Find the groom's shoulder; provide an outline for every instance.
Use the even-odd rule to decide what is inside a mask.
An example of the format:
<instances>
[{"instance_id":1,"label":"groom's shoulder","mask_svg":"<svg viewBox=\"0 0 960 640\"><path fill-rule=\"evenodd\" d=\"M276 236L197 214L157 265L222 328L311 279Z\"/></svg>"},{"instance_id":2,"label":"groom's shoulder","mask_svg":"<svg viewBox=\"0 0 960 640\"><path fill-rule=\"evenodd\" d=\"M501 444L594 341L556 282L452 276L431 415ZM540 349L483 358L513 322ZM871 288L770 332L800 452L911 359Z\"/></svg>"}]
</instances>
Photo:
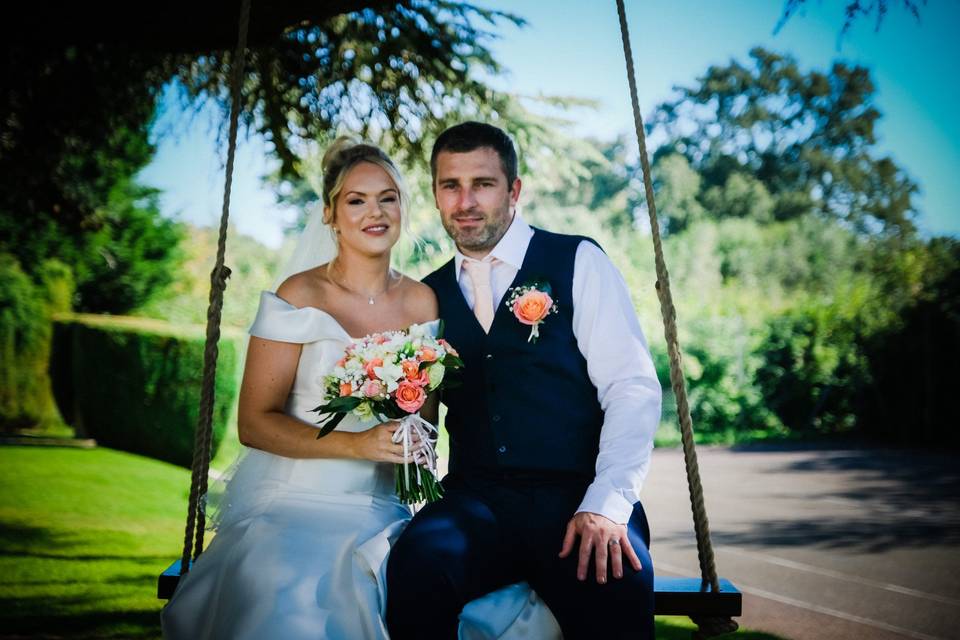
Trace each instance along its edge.
<instances>
[{"instance_id":1,"label":"groom's shoulder","mask_svg":"<svg viewBox=\"0 0 960 640\"><path fill-rule=\"evenodd\" d=\"M602 246L594 239L588 236L575 234L568 234L549 231L538 227L534 227L537 234L541 235L541 240L546 242L558 249L566 249L570 251L575 252L584 241L596 247L603 252Z\"/></svg>"},{"instance_id":2,"label":"groom's shoulder","mask_svg":"<svg viewBox=\"0 0 960 640\"><path fill-rule=\"evenodd\" d=\"M447 275L453 272L454 266L454 259L452 258L420 280L425 284L436 290L439 285L442 278Z\"/></svg>"}]
</instances>

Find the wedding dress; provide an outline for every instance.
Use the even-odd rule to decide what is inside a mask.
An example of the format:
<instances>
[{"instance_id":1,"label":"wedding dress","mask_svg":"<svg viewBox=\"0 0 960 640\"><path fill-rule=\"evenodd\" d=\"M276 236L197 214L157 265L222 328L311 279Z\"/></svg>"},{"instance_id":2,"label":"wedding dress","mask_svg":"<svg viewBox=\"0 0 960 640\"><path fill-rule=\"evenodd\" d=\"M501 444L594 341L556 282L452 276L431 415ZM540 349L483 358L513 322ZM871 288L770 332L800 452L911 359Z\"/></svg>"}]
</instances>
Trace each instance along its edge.
<instances>
[{"instance_id":1,"label":"wedding dress","mask_svg":"<svg viewBox=\"0 0 960 640\"><path fill-rule=\"evenodd\" d=\"M184 578L162 613L163 637L173 640L230 639L287 639L376 640L389 638L384 622L386 561L391 546L412 515L394 494L394 464L338 459L293 459L250 448L236 465L213 520L218 533ZM320 417L311 410L323 402L323 378L342 356L352 337L331 315L317 308L296 308L274 294L264 290L251 334L262 338L303 344L295 380L285 407L286 414L314 425ZM506 587L468 604L461 615L460 640L540 638L560 637L558 626L549 610L524 582ZM336 428L354 433L373 427L377 420L364 421L350 414ZM430 602L424 602L423 616L430 617ZM428 324L435 333L439 320Z\"/></svg>"}]
</instances>

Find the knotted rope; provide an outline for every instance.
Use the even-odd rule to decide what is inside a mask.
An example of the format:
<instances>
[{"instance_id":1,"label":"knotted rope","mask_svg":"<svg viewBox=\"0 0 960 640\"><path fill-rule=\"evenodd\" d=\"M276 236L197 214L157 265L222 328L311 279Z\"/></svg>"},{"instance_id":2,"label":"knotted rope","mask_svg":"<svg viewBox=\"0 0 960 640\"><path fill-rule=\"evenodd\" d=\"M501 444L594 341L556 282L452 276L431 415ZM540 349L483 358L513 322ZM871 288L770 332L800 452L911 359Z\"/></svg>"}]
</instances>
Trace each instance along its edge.
<instances>
[{"instance_id":1,"label":"knotted rope","mask_svg":"<svg viewBox=\"0 0 960 640\"><path fill-rule=\"evenodd\" d=\"M205 523L205 513L199 506L199 498L206 493L211 449L214 390L224 290L231 271L224 264L234 161L241 103L241 89L245 60L251 0L242 0L238 41L232 60L230 91L232 95L224 196L220 224L216 260L211 275L211 284L208 308L200 409L195 435L192 465L192 474L180 572L181 576L189 572L191 557L191 542L193 542L193 560L197 558L203 550Z\"/></svg>"},{"instance_id":2,"label":"knotted rope","mask_svg":"<svg viewBox=\"0 0 960 640\"><path fill-rule=\"evenodd\" d=\"M639 105L632 51L623 0L616 0L636 133L639 149L645 195L653 242L657 280L655 287L659 298L670 365L671 385L676 398L679 421L701 573L704 587L709 586L712 591L719 592L719 586L693 435L693 429L681 359L681 353L678 337L676 313L670 288L668 271L664 260L643 123ZM726 632L737 629L737 624L729 618L695 618L702 637L708 637L722 629Z\"/></svg>"}]
</instances>

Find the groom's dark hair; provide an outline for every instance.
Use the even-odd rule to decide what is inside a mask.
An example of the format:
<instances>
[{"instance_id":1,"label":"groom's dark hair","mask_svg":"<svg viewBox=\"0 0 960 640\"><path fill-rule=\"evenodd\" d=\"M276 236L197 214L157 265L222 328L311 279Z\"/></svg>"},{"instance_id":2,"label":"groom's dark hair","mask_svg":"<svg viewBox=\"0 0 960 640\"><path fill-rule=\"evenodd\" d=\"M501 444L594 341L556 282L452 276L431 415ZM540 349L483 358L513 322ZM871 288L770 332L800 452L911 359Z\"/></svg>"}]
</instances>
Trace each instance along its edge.
<instances>
[{"instance_id":1,"label":"groom's dark hair","mask_svg":"<svg viewBox=\"0 0 960 640\"><path fill-rule=\"evenodd\" d=\"M500 157L502 168L507 178L508 186L512 184L518 175L518 162L517 155L513 142L507 133L497 127L484 123L473 121L469 121L448 128L436 139L432 151L430 163L433 181L436 181L437 167L437 157L442 152L463 153L486 147L493 149Z\"/></svg>"}]
</instances>

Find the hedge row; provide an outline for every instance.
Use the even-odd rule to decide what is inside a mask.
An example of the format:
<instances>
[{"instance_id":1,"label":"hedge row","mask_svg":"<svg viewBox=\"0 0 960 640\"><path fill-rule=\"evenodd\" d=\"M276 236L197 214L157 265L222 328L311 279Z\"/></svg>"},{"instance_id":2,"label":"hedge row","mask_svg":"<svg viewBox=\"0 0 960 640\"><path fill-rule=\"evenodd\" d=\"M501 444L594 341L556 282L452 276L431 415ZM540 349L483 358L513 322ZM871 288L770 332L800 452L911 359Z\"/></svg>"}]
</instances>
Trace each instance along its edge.
<instances>
[{"instance_id":1,"label":"hedge row","mask_svg":"<svg viewBox=\"0 0 960 640\"><path fill-rule=\"evenodd\" d=\"M191 465L195 426L198 421L205 335L201 326L182 327L155 320L80 314L54 316L53 347L50 370L55 398L65 420L81 432L95 438L101 445L137 453L187 467ZM226 331L220 341L213 416L213 454L223 440L238 387L237 377L240 353L240 337Z\"/></svg>"}]
</instances>

